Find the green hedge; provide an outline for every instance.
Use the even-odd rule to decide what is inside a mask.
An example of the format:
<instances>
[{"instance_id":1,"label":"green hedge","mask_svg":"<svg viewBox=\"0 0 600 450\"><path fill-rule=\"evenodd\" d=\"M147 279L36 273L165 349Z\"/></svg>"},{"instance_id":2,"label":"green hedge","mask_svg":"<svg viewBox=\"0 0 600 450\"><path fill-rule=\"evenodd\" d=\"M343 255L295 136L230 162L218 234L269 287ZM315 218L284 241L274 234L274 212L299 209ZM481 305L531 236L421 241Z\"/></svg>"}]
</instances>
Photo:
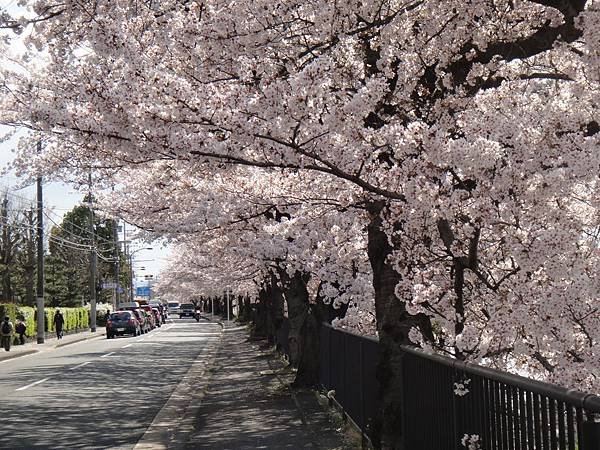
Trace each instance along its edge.
<instances>
[{"instance_id":1,"label":"green hedge","mask_svg":"<svg viewBox=\"0 0 600 450\"><path fill-rule=\"evenodd\" d=\"M5 316L8 316L10 319L13 324L17 316L17 311L18 305L7 303L0 303L0 321L3 321Z\"/></svg>"},{"instance_id":2,"label":"green hedge","mask_svg":"<svg viewBox=\"0 0 600 450\"><path fill-rule=\"evenodd\" d=\"M60 309L65 320L63 328L64 331L80 330L89 328L89 310L83 307L71 308L52 308L48 307L44 308L45 318L45 332L52 332L56 330L53 322L53 318L56 310ZM24 321L26 325L26 336L31 337L37 335L36 308L5 303L0 305L0 322L7 314L13 324L16 324L16 319L20 319Z\"/></svg>"},{"instance_id":3,"label":"green hedge","mask_svg":"<svg viewBox=\"0 0 600 450\"><path fill-rule=\"evenodd\" d=\"M36 309L32 307L23 306L19 306L18 309L17 318L21 319L25 323L26 327L26 336L35 336L37 328L36 325L36 319L35 312L36 314Z\"/></svg>"},{"instance_id":4,"label":"green hedge","mask_svg":"<svg viewBox=\"0 0 600 450\"><path fill-rule=\"evenodd\" d=\"M82 307L76 308L44 308L46 331L51 332L55 331L55 327L53 320L55 313L57 309L61 311L65 321L63 327L63 331L67 332L73 330L89 328L89 317L87 309Z\"/></svg>"}]
</instances>

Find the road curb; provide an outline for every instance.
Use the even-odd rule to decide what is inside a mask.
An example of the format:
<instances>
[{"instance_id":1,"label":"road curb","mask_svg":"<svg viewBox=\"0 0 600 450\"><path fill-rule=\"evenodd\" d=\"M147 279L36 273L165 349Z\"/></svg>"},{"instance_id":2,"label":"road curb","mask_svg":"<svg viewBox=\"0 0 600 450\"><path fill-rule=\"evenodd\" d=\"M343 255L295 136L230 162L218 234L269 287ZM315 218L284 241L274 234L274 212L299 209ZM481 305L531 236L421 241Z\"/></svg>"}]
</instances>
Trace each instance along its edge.
<instances>
[{"instance_id":1,"label":"road curb","mask_svg":"<svg viewBox=\"0 0 600 450\"><path fill-rule=\"evenodd\" d=\"M34 349L30 350L26 350L18 353L5 355L6 356L0 356L0 362L17 358L23 356L31 355L32 354L37 353L40 351L37 349Z\"/></svg>"},{"instance_id":2,"label":"road curb","mask_svg":"<svg viewBox=\"0 0 600 450\"><path fill-rule=\"evenodd\" d=\"M58 348L85 341L95 339L101 338L106 336L106 333L99 333L99 334L92 336L80 338L70 341L62 343L58 343L54 345L54 348Z\"/></svg>"},{"instance_id":3,"label":"road curb","mask_svg":"<svg viewBox=\"0 0 600 450\"><path fill-rule=\"evenodd\" d=\"M57 343L53 345L48 345L48 347L43 349L35 349L20 351L18 351L12 354L0 355L0 362L11 360L16 358L30 355L51 349L55 349L59 348L73 344L82 342L94 339L98 339L106 336L106 332L102 332L98 334L93 336L88 336L79 338L65 342Z\"/></svg>"},{"instance_id":4,"label":"road curb","mask_svg":"<svg viewBox=\"0 0 600 450\"><path fill-rule=\"evenodd\" d=\"M160 450L185 448L189 434L193 432L197 411L200 407L206 391L212 377L211 371L220 348L223 337L223 326L220 335L212 347L198 356L180 382L175 388L170 397L155 417L153 421L132 449L137 450Z\"/></svg>"}]
</instances>

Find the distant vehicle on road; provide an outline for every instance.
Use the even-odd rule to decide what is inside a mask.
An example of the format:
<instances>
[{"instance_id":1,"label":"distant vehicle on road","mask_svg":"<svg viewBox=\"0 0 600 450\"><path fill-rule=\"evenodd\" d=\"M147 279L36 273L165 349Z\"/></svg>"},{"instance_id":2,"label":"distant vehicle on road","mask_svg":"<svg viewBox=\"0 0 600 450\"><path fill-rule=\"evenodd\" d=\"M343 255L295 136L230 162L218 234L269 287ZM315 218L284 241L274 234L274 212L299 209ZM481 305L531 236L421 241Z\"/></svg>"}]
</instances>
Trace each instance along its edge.
<instances>
[{"instance_id":1,"label":"distant vehicle on road","mask_svg":"<svg viewBox=\"0 0 600 450\"><path fill-rule=\"evenodd\" d=\"M142 305L139 309L145 310L148 314L150 318L150 322L152 323L152 328L160 327L161 323L159 319L159 315L154 313L155 308L152 307L148 305Z\"/></svg>"},{"instance_id":2,"label":"distant vehicle on road","mask_svg":"<svg viewBox=\"0 0 600 450\"><path fill-rule=\"evenodd\" d=\"M111 313L106 323L106 333L108 340L118 335L130 334L134 336L141 334L141 328L139 323L132 311L118 311Z\"/></svg>"},{"instance_id":3,"label":"distant vehicle on road","mask_svg":"<svg viewBox=\"0 0 600 450\"><path fill-rule=\"evenodd\" d=\"M158 310L161 317L161 323L166 323L167 315L166 305L165 307L160 300L151 300L150 299L149 304L152 308L156 308Z\"/></svg>"},{"instance_id":4,"label":"distant vehicle on road","mask_svg":"<svg viewBox=\"0 0 600 450\"><path fill-rule=\"evenodd\" d=\"M154 315L157 326L160 327L163 323L163 319L158 308L154 307L152 307L151 311Z\"/></svg>"},{"instance_id":5,"label":"distant vehicle on road","mask_svg":"<svg viewBox=\"0 0 600 450\"><path fill-rule=\"evenodd\" d=\"M141 333L146 333L152 329L151 325L147 317L147 313L139 307L124 307L121 309L133 312L135 317L140 325Z\"/></svg>"},{"instance_id":6,"label":"distant vehicle on road","mask_svg":"<svg viewBox=\"0 0 600 450\"><path fill-rule=\"evenodd\" d=\"M179 314L180 310L180 302L174 301L170 302L168 302L167 306L169 315L170 314Z\"/></svg>"},{"instance_id":7,"label":"distant vehicle on road","mask_svg":"<svg viewBox=\"0 0 600 450\"><path fill-rule=\"evenodd\" d=\"M195 314L195 305L191 303L186 303L181 305L179 314L180 318L185 317L191 317L193 318Z\"/></svg>"}]
</instances>

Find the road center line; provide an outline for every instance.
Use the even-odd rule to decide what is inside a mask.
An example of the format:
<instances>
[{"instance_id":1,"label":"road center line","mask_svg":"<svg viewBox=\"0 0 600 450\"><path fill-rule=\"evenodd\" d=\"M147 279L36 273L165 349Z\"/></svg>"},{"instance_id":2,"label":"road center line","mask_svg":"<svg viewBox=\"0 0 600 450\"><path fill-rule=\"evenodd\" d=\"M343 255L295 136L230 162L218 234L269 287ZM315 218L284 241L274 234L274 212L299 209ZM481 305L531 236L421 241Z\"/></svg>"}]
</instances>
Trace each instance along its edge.
<instances>
[{"instance_id":1,"label":"road center line","mask_svg":"<svg viewBox=\"0 0 600 450\"><path fill-rule=\"evenodd\" d=\"M17 388L16 391L21 391L29 388L44 382L48 380L50 378L45 378L41 380L40 380L25 386L20 388Z\"/></svg>"},{"instance_id":2,"label":"road center line","mask_svg":"<svg viewBox=\"0 0 600 450\"><path fill-rule=\"evenodd\" d=\"M106 357L107 357L114 354L116 352L112 352L105 354L99 357L103 358Z\"/></svg>"},{"instance_id":3,"label":"road center line","mask_svg":"<svg viewBox=\"0 0 600 450\"><path fill-rule=\"evenodd\" d=\"M91 363L90 361L86 362L85 362L71 368L68 370L74 370L78 368L82 367Z\"/></svg>"}]
</instances>

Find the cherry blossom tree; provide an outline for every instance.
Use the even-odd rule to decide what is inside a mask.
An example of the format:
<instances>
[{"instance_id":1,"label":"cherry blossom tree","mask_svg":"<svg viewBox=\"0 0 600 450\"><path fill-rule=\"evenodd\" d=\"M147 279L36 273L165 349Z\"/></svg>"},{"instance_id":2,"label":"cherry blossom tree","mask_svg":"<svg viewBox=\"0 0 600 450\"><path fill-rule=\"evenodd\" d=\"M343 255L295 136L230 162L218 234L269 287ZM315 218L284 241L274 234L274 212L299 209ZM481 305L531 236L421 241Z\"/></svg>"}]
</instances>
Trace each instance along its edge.
<instances>
[{"instance_id":1,"label":"cherry blossom tree","mask_svg":"<svg viewBox=\"0 0 600 450\"><path fill-rule=\"evenodd\" d=\"M250 292L274 305L271 298L278 297L277 313L265 325L265 334L274 336L282 321L285 304L290 325L291 362L300 365L296 384L316 385L318 376L318 350L305 351L309 347L316 349L318 333L306 333L307 321L312 321L314 330L321 320L330 321L346 312L345 304L352 303L351 312L367 313L373 298L370 270L366 252L366 240L362 229L366 225L364 212L359 203L352 205L352 190L331 183L317 192L311 172L290 174L283 178L277 173L265 174L253 169L242 168L212 177L196 177L186 169L176 170L177 164L163 163L166 180L157 180L151 172L143 171L134 176L132 170L116 195L112 192L103 201L108 213L124 214L138 226L179 242L178 257L165 285L172 286L175 280L195 280L197 293L207 296L219 295L226 286L241 295ZM363 329L368 329L368 322L356 322L360 317L352 314L343 321L344 327L360 323ZM340 219L340 210L346 211ZM304 359L308 368L301 364Z\"/></svg>"},{"instance_id":2,"label":"cherry blossom tree","mask_svg":"<svg viewBox=\"0 0 600 450\"><path fill-rule=\"evenodd\" d=\"M597 389L598 293L596 270L598 260L597 151L598 40L598 6L587 0L407 1L331 2L251 2L189 1L139 2L129 1L56 3L47 0L30 3L41 20L33 24L26 41L48 57L43 69L26 73L5 69L0 77L2 89L1 121L45 134L48 144L43 155L32 154L31 142L23 141L18 166L49 169L60 177L94 170L109 179L134 167L145 167L163 181L168 175L154 170L161 161L180 164L210 180L247 166L284 177L296 172L311 172L317 194L330 183L358 193L368 217L366 243L372 274L377 326L384 356L382 363L384 398L383 446L393 448L398 440L396 383L398 344L417 342L458 358L513 369L520 366L539 378L579 388ZM280 242L287 248L301 247L302 242ZM285 229L288 219L275 225Z\"/></svg>"}]
</instances>

